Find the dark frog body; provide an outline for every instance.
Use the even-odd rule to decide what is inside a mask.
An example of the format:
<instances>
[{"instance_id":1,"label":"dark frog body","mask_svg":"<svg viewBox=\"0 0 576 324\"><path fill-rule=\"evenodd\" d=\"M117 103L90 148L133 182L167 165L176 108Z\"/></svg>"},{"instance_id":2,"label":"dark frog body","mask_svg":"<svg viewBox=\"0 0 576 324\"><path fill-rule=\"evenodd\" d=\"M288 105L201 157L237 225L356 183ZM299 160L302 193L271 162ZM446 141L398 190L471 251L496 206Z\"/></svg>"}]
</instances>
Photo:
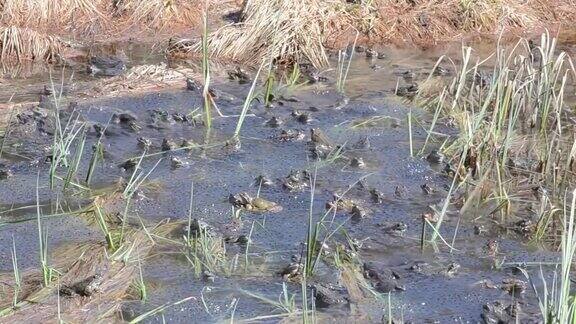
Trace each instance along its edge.
<instances>
[{"instance_id":1,"label":"dark frog body","mask_svg":"<svg viewBox=\"0 0 576 324\"><path fill-rule=\"evenodd\" d=\"M68 286L62 286L59 291L60 295L71 297L75 295L79 295L83 297L90 297L99 291L104 279L100 274L95 274L83 280Z\"/></svg>"},{"instance_id":2,"label":"dark frog body","mask_svg":"<svg viewBox=\"0 0 576 324\"><path fill-rule=\"evenodd\" d=\"M122 74L126 69L126 63L121 59L117 57L113 56L94 56L90 58L88 67L87 69L88 73L94 76L116 76Z\"/></svg>"},{"instance_id":3,"label":"dark frog body","mask_svg":"<svg viewBox=\"0 0 576 324\"><path fill-rule=\"evenodd\" d=\"M349 302L348 296L346 296L346 290L338 287L334 287L328 284L315 284L310 286L314 294L315 304L317 308L326 308L337 305L343 305Z\"/></svg>"},{"instance_id":4,"label":"dark frog body","mask_svg":"<svg viewBox=\"0 0 576 324\"><path fill-rule=\"evenodd\" d=\"M371 281L376 291L383 293L388 293L396 291L404 291L405 287L399 284L398 280L401 278L398 273L388 268L384 267L380 267L371 262L366 262L363 266L364 277L370 281Z\"/></svg>"}]
</instances>

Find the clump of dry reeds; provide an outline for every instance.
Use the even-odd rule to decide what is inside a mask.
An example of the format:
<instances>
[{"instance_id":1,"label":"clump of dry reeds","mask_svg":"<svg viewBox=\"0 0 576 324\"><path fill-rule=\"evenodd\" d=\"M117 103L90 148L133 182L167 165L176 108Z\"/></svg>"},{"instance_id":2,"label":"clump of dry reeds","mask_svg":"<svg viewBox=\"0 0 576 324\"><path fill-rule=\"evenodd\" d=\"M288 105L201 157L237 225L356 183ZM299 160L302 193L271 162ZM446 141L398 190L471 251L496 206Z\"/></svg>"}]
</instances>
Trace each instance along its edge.
<instances>
[{"instance_id":1,"label":"clump of dry reeds","mask_svg":"<svg viewBox=\"0 0 576 324\"><path fill-rule=\"evenodd\" d=\"M188 24L198 22L200 12L198 3L184 0L129 0L117 0L114 10L117 15L126 17L129 23L133 25L138 25L148 27L161 28L168 25L172 26L175 24Z\"/></svg>"},{"instance_id":2,"label":"clump of dry reeds","mask_svg":"<svg viewBox=\"0 0 576 324\"><path fill-rule=\"evenodd\" d=\"M337 1L329 1L309 0L303 1L281 0L247 0L244 4L244 9L242 15L243 21L223 27L211 35L209 42L211 53L217 56L226 56L235 60L250 61L257 61L262 58L273 59L282 59L298 61L305 60L316 66L323 66L328 62L324 47L326 30L331 28L330 24L335 22L339 15Z\"/></svg>"},{"instance_id":3,"label":"clump of dry reeds","mask_svg":"<svg viewBox=\"0 0 576 324\"><path fill-rule=\"evenodd\" d=\"M373 32L379 39L389 41L410 41L421 44L432 44L437 41L448 40L456 36L461 36L463 32L497 32L503 28L512 27L528 27L533 25L539 20L532 7L523 3L488 0L477 1L467 0L434 1L424 0L398 1L386 0L376 0L374 5L378 10L380 19L375 25Z\"/></svg>"},{"instance_id":4,"label":"clump of dry reeds","mask_svg":"<svg viewBox=\"0 0 576 324\"><path fill-rule=\"evenodd\" d=\"M0 60L4 61L11 60L15 60L20 61L29 60L52 61L61 51L64 45L62 41L57 37L39 33L33 30L26 28L13 27L0 27Z\"/></svg>"},{"instance_id":5,"label":"clump of dry reeds","mask_svg":"<svg viewBox=\"0 0 576 324\"><path fill-rule=\"evenodd\" d=\"M73 22L78 23L82 21L91 22L94 17L105 17L99 8L100 4L105 1L78 0L5 0L1 2L1 20L3 24L27 27L60 26L65 26Z\"/></svg>"}]
</instances>

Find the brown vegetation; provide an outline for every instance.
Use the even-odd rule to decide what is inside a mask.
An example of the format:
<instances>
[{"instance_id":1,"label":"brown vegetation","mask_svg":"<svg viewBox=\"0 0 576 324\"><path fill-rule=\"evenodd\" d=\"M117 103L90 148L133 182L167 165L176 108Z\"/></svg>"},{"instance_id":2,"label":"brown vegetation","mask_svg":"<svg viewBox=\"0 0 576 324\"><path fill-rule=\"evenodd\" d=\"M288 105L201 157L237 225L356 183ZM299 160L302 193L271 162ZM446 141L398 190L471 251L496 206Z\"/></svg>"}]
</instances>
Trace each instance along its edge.
<instances>
[{"instance_id":1,"label":"brown vegetation","mask_svg":"<svg viewBox=\"0 0 576 324\"><path fill-rule=\"evenodd\" d=\"M61 51L67 40L73 39L83 46L97 40L144 39L161 35L166 36L163 42L172 36L198 36L202 28L201 17L207 6L209 25L214 29L223 26L212 35L211 44L215 54L245 61L276 56L291 59L306 59L318 65L325 61L324 47L341 47L354 39L358 31L360 44L377 45L388 43L416 44L426 46L472 34L483 33L493 34L505 29L523 32L569 23L576 18L576 5L573 0L502 1L494 0L473 1L469 0L332 0L326 1L258 0L232 1L212 0L198 4L183 0L45 0L39 1L5 0L0 3L0 21L2 60L9 58L39 60L50 60ZM235 11L242 11L237 17L241 20L231 24L224 20Z\"/></svg>"}]
</instances>

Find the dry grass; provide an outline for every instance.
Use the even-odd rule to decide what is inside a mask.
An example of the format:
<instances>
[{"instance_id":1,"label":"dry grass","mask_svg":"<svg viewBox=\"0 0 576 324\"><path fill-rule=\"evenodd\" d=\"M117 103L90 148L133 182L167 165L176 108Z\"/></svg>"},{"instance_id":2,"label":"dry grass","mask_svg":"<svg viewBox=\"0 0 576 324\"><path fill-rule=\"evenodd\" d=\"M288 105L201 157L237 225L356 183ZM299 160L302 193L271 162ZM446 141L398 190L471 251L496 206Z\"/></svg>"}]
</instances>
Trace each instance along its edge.
<instances>
[{"instance_id":1,"label":"dry grass","mask_svg":"<svg viewBox=\"0 0 576 324\"><path fill-rule=\"evenodd\" d=\"M349 3L343 0L331 0L327 1L309 0L295 2L288 0L245 0L243 8L242 21L222 27L211 35L210 41L211 55L239 61L254 62L264 59L278 59L282 61L306 60L317 66L323 66L326 62L325 46L340 48L353 41L356 31L360 32L359 44L378 45L385 43L410 43L427 46L461 37L471 33L496 34L504 30L523 32L541 28L553 24L572 20L576 12L573 1L569 0L546 1L456 0L441 1L433 0L364 0L357 3Z\"/></svg>"},{"instance_id":2,"label":"dry grass","mask_svg":"<svg viewBox=\"0 0 576 324\"><path fill-rule=\"evenodd\" d=\"M31 270L23 273L23 285L20 293L21 299L17 310L2 319L2 323L25 323L64 322L70 323L91 322L115 322L123 300L127 298L132 284L138 278L140 261L146 259L155 245L148 234L162 236L167 235L182 224L169 223L157 226L148 233L142 230L134 230L125 236L126 241L113 255L109 255L104 244L100 243L88 243L82 246L74 246L61 250L52 257L55 266L61 274L57 282L53 282L50 286L43 288L41 282L42 274L37 270ZM97 292L89 298L76 295L69 297L57 296L58 286L72 285L95 274L103 276L103 281ZM7 295L0 303L0 310L10 306L12 288L6 288ZM0 276L0 281L10 287L13 280L10 274Z\"/></svg>"},{"instance_id":3,"label":"dry grass","mask_svg":"<svg viewBox=\"0 0 576 324\"><path fill-rule=\"evenodd\" d=\"M27 45L3 46L8 49L37 50L46 47L58 39L55 35L71 37L82 42L90 42L97 39L113 39L155 36L160 32L168 37L176 35L185 30L201 30L201 18L207 4L210 24L218 26L223 24L223 13L235 5L242 10L242 22L225 25L212 34L209 47L214 55L240 61L251 62L267 59L294 60L306 60L317 66L326 65L325 46L342 47L354 39L356 31L360 32L359 44L377 45L391 42L430 45L464 36L471 33L497 33L505 28L519 31L534 30L557 23L569 23L576 18L576 12L573 0L504 1L500 0L364 0L354 3L343 0L303 0L299 1L283 0L245 0L242 5L237 1L210 0L200 3L183 0L4 0L0 3L0 29L13 36L15 30L37 35L26 37ZM21 52L14 50L5 53L39 61L45 52ZM42 34L47 28L51 31L51 35Z\"/></svg>"},{"instance_id":4,"label":"dry grass","mask_svg":"<svg viewBox=\"0 0 576 324\"><path fill-rule=\"evenodd\" d=\"M194 23L198 22L201 7L196 1L176 0L120 0L116 9L114 8L115 13L122 17L126 17L129 23L133 25L138 25L146 27L161 28L170 26Z\"/></svg>"},{"instance_id":5,"label":"dry grass","mask_svg":"<svg viewBox=\"0 0 576 324\"><path fill-rule=\"evenodd\" d=\"M12 26L13 27L0 27L0 50L0 59L4 62L12 60L22 61L27 60L52 61L61 51L64 45L60 39L54 36L39 33L27 28L20 28Z\"/></svg>"},{"instance_id":6,"label":"dry grass","mask_svg":"<svg viewBox=\"0 0 576 324\"><path fill-rule=\"evenodd\" d=\"M244 6L243 15L244 21L223 27L211 35L209 43L212 55L229 57L234 60L251 61L259 61L263 58L268 60L279 59L299 61L306 60L317 66L323 66L328 62L324 49L324 44L326 40L326 31L337 22L339 1L330 1L308 0L304 1L280 0L247 0Z\"/></svg>"},{"instance_id":7,"label":"dry grass","mask_svg":"<svg viewBox=\"0 0 576 324\"><path fill-rule=\"evenodd\" d=\"M66 25L81 22L79 21L90 22L97 17L101 18L105 16L98 8L103 1L80 0L4 0L1 7L2 13L1 20L4 25L14 25L26 27L33 27Z\"/></svg>"}]
</instances>

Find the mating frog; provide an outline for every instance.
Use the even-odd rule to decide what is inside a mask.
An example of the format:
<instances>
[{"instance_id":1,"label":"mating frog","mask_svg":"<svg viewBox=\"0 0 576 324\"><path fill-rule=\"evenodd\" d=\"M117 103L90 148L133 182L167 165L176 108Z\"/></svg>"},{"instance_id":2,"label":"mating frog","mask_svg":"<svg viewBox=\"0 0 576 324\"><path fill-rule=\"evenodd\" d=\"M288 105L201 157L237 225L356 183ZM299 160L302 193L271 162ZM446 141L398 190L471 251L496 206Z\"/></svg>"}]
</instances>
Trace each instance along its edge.
<instances>
[{"instance_id":1,"label":"mating frog","mask_svg":"<svg viewBox=\"0 0 576 324\"><path fill-rule=\"evenodd\" d=\"M228 201L235 207L244 209L249 211L258 212L271 212L275 213L281 211L283 207L274 202L269 201L260 197L252 197L247 193L240 193L236 195L229 195Z\"/></svg>"}]
</instances>

